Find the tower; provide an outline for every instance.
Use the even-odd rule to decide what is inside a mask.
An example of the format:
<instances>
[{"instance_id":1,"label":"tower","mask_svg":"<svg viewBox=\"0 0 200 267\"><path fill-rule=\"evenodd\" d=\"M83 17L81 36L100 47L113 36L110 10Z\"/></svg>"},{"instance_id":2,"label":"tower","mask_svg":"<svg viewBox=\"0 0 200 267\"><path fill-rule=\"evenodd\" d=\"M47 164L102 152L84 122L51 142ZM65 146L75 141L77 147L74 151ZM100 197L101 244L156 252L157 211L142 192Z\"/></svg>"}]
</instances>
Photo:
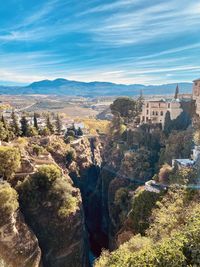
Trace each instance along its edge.
<instances>
[{"instance_id":1,"label":"tower","mask_svg":"<svg viewBox=\"0 0 200 267\"><path fill-rule=\"evenodd\" d=\"M175 92L174 99L178 99L179 89L178 83L175 90Z\"/></svg>"}]
</instances>

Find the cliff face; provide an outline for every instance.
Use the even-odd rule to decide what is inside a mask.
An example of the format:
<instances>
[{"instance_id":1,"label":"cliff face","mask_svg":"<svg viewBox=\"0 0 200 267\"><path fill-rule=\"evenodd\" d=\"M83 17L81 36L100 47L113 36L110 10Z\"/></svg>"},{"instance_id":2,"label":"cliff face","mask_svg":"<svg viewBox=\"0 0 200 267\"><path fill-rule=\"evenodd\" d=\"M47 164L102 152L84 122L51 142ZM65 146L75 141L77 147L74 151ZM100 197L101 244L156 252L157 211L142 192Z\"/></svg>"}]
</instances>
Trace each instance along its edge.
<instances>
[{"instance_id":1,"label":"cliff face","mask_svg":"<svg viewBox=\"0 0 200 267\"><path fill-rule=\"evenodd\" d=\"M19 202L15 199L18 206L21 212L17 211L13 212L12 216L7 216L4 203L13 202L11 198L7 199L7 188L8 187L13 195L15 191L9 184L6 189L3 199L0 191L0 214L7 218L7 221L2 223L0 217L0 266L11 267L88 267L88 242L87 233L85 229L85 221L81 195L79 189L73 187L71 178L67 174L67 170L64 164L66 149L63 145L61 138L36 138L27 138L27 143L20 149L22 157L22 163L20 168L11 182L12 186L18 191L19 197ZM38 175L39 169L45 166L46 170L46 175ZM51 179L56 177L56 181L51 184ZM56 163L60 163L60 169ZM62 146L62 150L58 149ZM23 219L24 215L25 221Z\"/></svg>"},{"instance_id":2,"label":"cliff face","mask_svg":"<svg viewBox=\"0 0 200 267\"><path fill-rule=\"evenodd\" d=\"M44 267L67 267L71 266L78 267L83 267L87 266L87 244L86 233L84 227L84 217L82 209L81 210L81 203L75 212L71 214L65 219L60 219L55 215L50 212L44 210L38 210L36 214L29 214L33 222L29 222L29 223L38 237L41 249L42 249L42 258Z\"/></svg>"},{"instance_id":3,"label":"cliff face","mask_svg":"<svg viewBox=\"0 0 200 267\"><path fill-rule=\"evenodd\" d=\"M83 267L88 266L88 252L87 237L85 229L84 216L82 205L82 200L80 195L80 191L72 186L70 177L63 174L63 171L55 164L41 165L36 172L27 177L17 188L20 198L20 204L27 223L33 230L39 241L42 252L42 261L44 267L67 267L71 266L78 267Z\"/></svg>"},{"instance_id":4,"label":"cliff face","mask_svg":"<svg viewBox=\"0 0 200 267\"><path fill-rule=\"evenodd\" d=\"M5 262L5 266L14 267L20 266L21 267L42 267L41 260L41 251L39 247L37 238L34 234L28 227L25 223L22 214L18 211L9 216L6 221L4 225L0 227L0 258Z\"/></svg>"},{"instance_id":5,"label":"cliff face","mask_svg":"<svg viewBox=\"0 0 200 267\"><path fill-rule=\"evenodd\" d=\"M98 137L92 137L88 138L84 137L71 143L71 147L73 150L75 155L73 159L67 166L67 170L76 187L80 189L82 198L85 217L85 223L89 238L90 248L95 255L99 255L101 251L102 247L107 247L107 237L102 230L102 214L101 195L100 191L96 189L100 187L101 180L99 176L101 170L103 145L101 141Z\"/></svg>"}]
</instances>

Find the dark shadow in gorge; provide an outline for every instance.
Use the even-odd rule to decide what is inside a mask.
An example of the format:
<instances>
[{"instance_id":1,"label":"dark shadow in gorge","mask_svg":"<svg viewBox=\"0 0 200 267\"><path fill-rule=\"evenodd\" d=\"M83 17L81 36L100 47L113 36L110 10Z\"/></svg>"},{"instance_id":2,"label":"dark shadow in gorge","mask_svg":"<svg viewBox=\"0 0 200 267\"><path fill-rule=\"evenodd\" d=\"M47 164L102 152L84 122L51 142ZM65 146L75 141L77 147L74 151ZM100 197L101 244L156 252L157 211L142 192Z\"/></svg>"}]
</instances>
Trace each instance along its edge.
<instances>
[{"instance_id":1,"label":"dark shadow in gorge","mask_svg":"<svg viewBox=\"0 0 200 267\"><path fill-rule=\"evenodd\" d=\"M88 168L81 171L81 175L79 176L75 173L70 173L70 177L73 179L74 185L80 189L82 198L85 218L85 224L88 234L89 243L90 249L92 253L95 257L99 256L103 248L108 249L108 237L107 233L103 229L103 218L104 216L102 206L101 181L99 178L101 170L100 166L93 165Z\"/></svg>"}]
</instances>

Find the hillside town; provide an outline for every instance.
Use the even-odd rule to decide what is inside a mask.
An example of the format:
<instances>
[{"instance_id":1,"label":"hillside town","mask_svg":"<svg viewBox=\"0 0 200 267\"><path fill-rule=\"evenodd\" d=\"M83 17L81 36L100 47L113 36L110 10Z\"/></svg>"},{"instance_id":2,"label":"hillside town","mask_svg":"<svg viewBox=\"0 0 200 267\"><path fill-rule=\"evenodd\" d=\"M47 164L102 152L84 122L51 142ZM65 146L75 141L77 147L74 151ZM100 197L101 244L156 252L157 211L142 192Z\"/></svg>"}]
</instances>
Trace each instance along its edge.
<instances>
[{"instance_id":1,"label":"hillside town","mask_svg":"<svg viewBox=\"0 0 200 267\"><path fill-rule=\"evenodd\" d=\"M166 97L164 96L159 98L156 96L149 98L145 94L144 96L142 108L139 118L139 124L148 123L156 123L160 124L164 127L166 113L169 112L171 119L176 119L180 115L182 111L188 112L192 105L194 100L196 106L197 114L200 115L200 95L199 91L200 85L200 79L193 80L193 88L192 93L184 94L181 93L178 84L174 91L174 96L170 97ZM11 121L11 115L14 110L17 119L19 123L22 117L22 116L26 115L26 118L30 126L34 126L34 117L32 112L26 112L27 106L25 110L25 108L16 109L9 104L9 102L5 103L2 102L1 105L3 107L2 114L9 124ZM80 126L75 122L73 118L68 118L62 117L62 134L70 127L74 124L75 128L79 128L84 129L84 122L79 122ZM40 113L42 114L38 114L37 121L39 128L45 128L46 117L44 113ZM105 118L112 120L112 114L107 114ZM103 103L105 109L107 109L105 103Z\"/></svg>"}]
</instances>

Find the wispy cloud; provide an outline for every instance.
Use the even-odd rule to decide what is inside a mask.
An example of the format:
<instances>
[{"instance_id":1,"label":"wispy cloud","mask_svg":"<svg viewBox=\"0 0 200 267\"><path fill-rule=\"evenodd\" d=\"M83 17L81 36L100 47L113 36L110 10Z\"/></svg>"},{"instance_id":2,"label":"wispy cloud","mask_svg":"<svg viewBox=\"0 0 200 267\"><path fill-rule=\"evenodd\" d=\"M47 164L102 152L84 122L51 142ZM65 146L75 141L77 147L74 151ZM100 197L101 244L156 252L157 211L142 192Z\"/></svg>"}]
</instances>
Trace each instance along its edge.
<instances>
[{"instance_id":1,"label":"wispy cloud","mask_svg":"<svg viewBox=\"0 0 200 267\"><path fill-rule=\"evenodd\" d=\"M200 61L197 55L200 51L200 37L198 33L200 26L200 4L193 0L170 0L166 2L159 0L152 1L138 0L118 0L108 1L104 0L86 1L61 0L37 1L30 0L30 6L26 0L20 0L19 10L16 9L16 16L9 17L9 4L6 22L0 30L0 80L6 80L22 82L32 81L37 79L62 77L87 81L92 80L113 81L119 83L151 83L153 79L157 82L176 79L187 80L193 79L200 71ZM0 16L0 23L4 17Z\"/></svg>"}]
</instances>

